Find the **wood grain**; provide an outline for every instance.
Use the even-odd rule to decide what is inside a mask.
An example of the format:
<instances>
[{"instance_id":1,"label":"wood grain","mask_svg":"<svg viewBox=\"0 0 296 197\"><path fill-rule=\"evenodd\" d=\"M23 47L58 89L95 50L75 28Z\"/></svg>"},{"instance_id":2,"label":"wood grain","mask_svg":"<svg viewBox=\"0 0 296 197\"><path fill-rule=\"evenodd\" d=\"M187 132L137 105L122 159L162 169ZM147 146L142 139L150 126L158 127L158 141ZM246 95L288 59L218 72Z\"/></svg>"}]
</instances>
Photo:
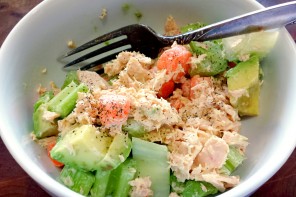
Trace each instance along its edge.
<instances>
[{"instance_id":1,"label":"wood grain","mask_svg":"<svg viewBox=\"0 0 296 197\"><path fill-rule=\"evenodd\" d=\"M42 196L46 197L49 196L46 192L39 187L38 184L27 175L15 161L9 153L1 139L0 140L0 197L5 196L5 197L16 196L27 197ZM252 195L256 197L266 196L285 197L296 197L296 149L281 169L269 180ZM10 31L23 16L35 6L43 0L0 0L0 47ZM279 3L286 2L289 0L257 0L265 6L273 5ZM296 38L296 25L287 28L295 40Z\"/></svg>"}]
</instances>

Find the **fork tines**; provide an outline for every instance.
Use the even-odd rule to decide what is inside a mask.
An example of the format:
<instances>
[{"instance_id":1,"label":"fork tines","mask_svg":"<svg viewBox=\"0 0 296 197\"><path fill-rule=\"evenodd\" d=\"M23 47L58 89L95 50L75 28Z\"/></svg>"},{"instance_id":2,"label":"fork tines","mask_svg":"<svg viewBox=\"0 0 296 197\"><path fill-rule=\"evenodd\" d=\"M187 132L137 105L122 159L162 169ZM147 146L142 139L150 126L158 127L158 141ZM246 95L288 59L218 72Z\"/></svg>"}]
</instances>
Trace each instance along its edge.
<instances>
[{"instance_id":1,"label":"fork tines","mask_svg":"<svg viewBox=\"0 0 296 197\"><path fill-rule=\"evenodd\" d=\"M66 68L94 57L98 55L102 55L98 59L88 64L81 67L80 69L83 70L87 70L106 62L111 60L115 58L118 53L124 50L128 50L132 48L130 46L126 35L124 34L126 33L124 27L119 29L111 32L102 36L96 38L80 46L65 54L63 57L64 58L77 54L93 47L97 45L104 45L99 48L84 55L68 63L63 67ZM96 69L100 69L103 67L98 67L100 68L96 68Z\"/></svg>"}]
</instances>

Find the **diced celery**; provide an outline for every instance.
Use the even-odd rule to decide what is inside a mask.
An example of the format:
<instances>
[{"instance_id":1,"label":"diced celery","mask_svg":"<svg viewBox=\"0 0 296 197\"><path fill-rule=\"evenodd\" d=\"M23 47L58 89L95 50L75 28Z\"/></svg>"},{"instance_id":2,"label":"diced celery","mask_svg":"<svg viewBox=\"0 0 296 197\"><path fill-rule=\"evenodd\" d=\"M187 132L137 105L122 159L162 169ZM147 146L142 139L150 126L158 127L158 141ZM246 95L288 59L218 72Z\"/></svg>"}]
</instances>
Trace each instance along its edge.
<instances>
[{"instance_id":1,"label":"diced celery","mask_svg":"<svg viewBox=\"0 0 296 197\"><path fill-rule=\"evenodd\" d=\"M80 82L78 78L77 71L69 71L66 75L65 81L64 82L61 88L62 89L63 89L71 83L72 81L76 84L80 84Z\"/></svg>"},{"instance_id":2,"label":"diced celery","mask_svg":"<svg viewBox=\"0 0 296 197\"><path fill-rule=\"evenodd\" d=\"M138 172L138 176L143 177L149 176L152 183L151 188L155 197L160 197L169 196L170 190L170 171L168 159L168 150L166 146L157 144L150 142L146 141L133 137L132 140L132 150L133 158L137 161L137 166L136 168Z\"/></svg>"},{"instance_id":3,"label":"diced celery","mask_svg":"<svg viewBox=\"0 0 296 197\"><path fill-rule=\"evenodd\" d=\"M66 165L62 170L59 177L60 181L66 186L72 190L86 196L87 195L88 195L91 188L95 181L95 177L91 172L87 172L79 169L80 168L74 168Z\"/></svg>"},{"instance_id":4,"label":"diced celery","mask_svg":"<svg viewBox=\"0 0 296 197\"><path fill-rule=\"evenodd\" d=\"M34 130L33 132L34 134L38 139L55 135L59 134L58 133L57 125L56 121L50 121L43 118L44 113L47 111L47 104L42 104L38 106L38 107L35 112L34 110L33 117L33 122Z\"/></svg>"},{"instance_id":5,"label":"diced celery","mask_svg":"<svg viewBox=\"0 0 296 197\"><path fill-rule=\"evenodd\" d=\"M245 156L241 154L239 150L236 148L232 146L229 147L229 152L227 156L227 159L225 163L221 169L220 168L220 172L225 174L230 175L238 166L242 164L242 163L245 158Z\"/></svg>"},{"instance_id":6,"label":"diced celery","mask_svg":"<svg viewBox=\"0 0 296 197\"><path fill-rule=\"evenodd\" d=\"M54 95L52 91L48 91L46 92L42 95L41 95L34 105L34 113L38 108L39 106L48 102L54 97Z\"/></svg>"},{"instance_id":7,"label":"diced celery","mask_svg":"<svg viewBox=\"0 0 296 197\"><path fill-rule=\"evenodd\" d=\"M133 119L128 119L126 124L124 126L123 124L122 130L126 132L133 137L142 137L145 133L145 129L143 125L139 122Z\"/></svg>"},{"instance_id":8,"label":"diced celery","mask_svg":"<svg viewBox=\"0 0 296 197\"><path fill-rule=\"evenodd\" d=\"M128 183L131 181L135 178L136 174L136 161L128 158L126 161L121 164L115 169L112 171L109 179L107 191L107 195L111 195L113 197L127 197L129 194L131 187L132 186Z\"/></svg>"},{"instance_id":9,"label":"diced celery","mask_svg":"<svg viewBox=\"0 0 296 197\"><path fill-rule=\"evenodd\" d=\"M67 86L53 98L48 102L48 110L51 111L58 113L62 119L63 118L65 117L74 109L78 96L78 92L87 92L88 90L87 86L86 86L83 84L82 83L78 85L76 84L73 81Z\"/></svg>"},{"instance_id":10,"label":"diced celery","mask_svg":"<svg viewBox=\"0 0 296 197\"><path fill-rule=\"evenodd\" d=\"M211 184L206 182L200 181L186 181L185 187L182 193L182 197L204 197L212 194L216 194L218 191L218 189Z\"/></svg>"},{"instance_id":11,"label":"diced celery","mask_svg":"<svg viewBox=\"0 0 296 197\"><path fill-rule=\"evenodd\" d=\"M97 170L95 176L95 181L93 186L90 191L91 196L94 197L105 197L106 195L108 183L111 172L112 171L103 171Z\"/></svg>"}]
</instances>

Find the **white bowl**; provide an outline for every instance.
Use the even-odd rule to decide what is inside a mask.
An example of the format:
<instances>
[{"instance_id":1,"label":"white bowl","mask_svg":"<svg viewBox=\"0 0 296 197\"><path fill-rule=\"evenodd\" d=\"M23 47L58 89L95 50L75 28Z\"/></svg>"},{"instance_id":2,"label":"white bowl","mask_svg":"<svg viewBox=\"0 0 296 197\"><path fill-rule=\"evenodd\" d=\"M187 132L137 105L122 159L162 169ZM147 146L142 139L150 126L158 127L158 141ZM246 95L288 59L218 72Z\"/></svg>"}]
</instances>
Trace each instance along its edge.
<instances>
[{"instance_id":1,"label":"white bowl","mask_svg":"<svg viewBox=\"0 0 296 197\"><path fill-rule=\"evenodd\" d=\"M128 13L124 14L121 9L123 1L119 0L110 0L106 1L96 0L45 0L28 14L16 25L3 44L0 53L0 121L1 136L9 151L24 170L37 182L50 193L57 196L79 196L56 181L59 171L52 166L44 150L37 145L31 140L29 135L32 129L32 107L37 97L36 90L39 83L45 85L52 80L61 85L65 75L61 64L56 59L67 50L67 40L74 40L78 45L109 31L125 25L138 22L134 15L134 11L139 11L144 15L140 22L150 26L159 32L163 32L163 27L166 17L172 14L180 25L198 21L211 23L263 7L253 0L182 0L142 0L124 1L130 3L131 7ZM247 150L247 159L237 172L241 177L241 183L236 187L228 191L220 196L245 196L251 194L274 174L284 163L295 148L296 140L294 130L296 111L296 65L296 46L286 30L281 29L278 43L263 63L265 78L261 96L261 112L260 116L243 120L242 133L248 137L250 144ZM103 8L107 8L108 14L104 20L100 20L99 16ZM48 69L46 75L41 72L44 68Z\"/></svg>"}]
</instances>

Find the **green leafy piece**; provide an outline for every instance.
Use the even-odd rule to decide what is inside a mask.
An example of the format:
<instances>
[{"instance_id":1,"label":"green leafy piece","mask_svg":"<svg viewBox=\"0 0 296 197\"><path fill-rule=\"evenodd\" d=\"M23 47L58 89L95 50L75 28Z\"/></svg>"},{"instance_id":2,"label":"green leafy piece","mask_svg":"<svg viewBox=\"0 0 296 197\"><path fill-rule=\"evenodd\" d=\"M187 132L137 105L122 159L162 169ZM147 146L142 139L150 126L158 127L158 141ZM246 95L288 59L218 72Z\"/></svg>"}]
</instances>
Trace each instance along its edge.
<instances>
[{"instance_id":1,"label":"green leafy piece","mask_svg":"<svg viewBox=\"0 0 296 197\"><path fill-rule=\"evenodd\" d=\"M181 33L184 33L192 31L200 28L206 26L206 24L199 22L195 22L197 23L193 23L187 24L187 25L180 28L181 29Z\"/></svg>"},{"instance_id":2,"label":"green leafy piece","mask_svg":"<svg viewBox=\"0 0 296 197\"><path fill-rule=\"evenodd\" d=\"M225 163L221 169L220 168L220 172L224 174L229 175L240 165L241 165L244 160L245 160L245 156L236 148L232 146L229 147L229 152L227 156L227 159Z\"/></svg>"},{"instance_id":3,"label":"green leafy piece","mask_svg":"<svg viewBox=\"0 0 296 197\"><path fill-rule=\"evenodd\" d=\"M78 85L79 83L80 85L80 80L78 78L77 71L69 71L66 75L65 81L64 82L61 88L62 89L63 89L67 86L73 81L74 83Z\"/></svg>"},{"instance_id":4,"label":"green leafy piece","mask_svg":"<svg viewBox=\"0 0 296 197\"><path fill-rule=\"evenodd\" d=\"M123 3L121 7L123 12L126 13L130 10L131 6L130 4L126 3L124 3L124 5Z\"/></svg>"},{"instance_id":5,"label":"green leafy piece","mask_svg":"<svg viewBox=\"0 0 296 197\"><path fill-rule=\"evenodd\" d=\"M133 119L128 119L126 124L124 126L123 124L122 130L126 132L133 137L143 137L146 132L145 133L145 129L143 125L139 122Z\"/></svg>"},{"instance_id":6,"label":"green leafy piece","mask_svg":"<svg viewBox=\"0 0 296 197\"><path fill-rule=\"evenodd\" d=\"M46 92L42 95L41 95L34 105L34 113L38 108L39 106L48 102L54 97L54 95L52 91L48 91Z\"/></svg>"},{"instance_id":7,"label":"green leafy piece","mask_svg":"<svg viewBox=\"0 0 296 197\"><path fill-rule=\"evenodd\" d=\"M191 50L199 56L200 57L196 59L195 65L197 66L190 68L189 72L191 76L197 75L204 76L213 76L218 74L226 70L228 66L227 61L224 57L223 47L222 46L219 42L219 41L214 42L212 41L206 41L201 43L199 42L191 41L190 44Z\"/></svg>"},{"instance_id":8,"label":"green leafy piece","mask_svg":"<svg viewBox=\"0 0 296 197\"><path fill-rule=\"evenodd\" d=\"M63 184L72 190L86 196L87 195L88 195L91 188L95 181L95 176L90 172L86 172L78 168L76 168L65 165L60 174L59 179Z\"/></svg>"},{"instance_id":9,"label":"green leafy piece","mask_svg":"<svg viewBox=\"0 0 296 197\"><path fill-rule=\"evenodd\" d=\"M184 191L183 189L182 196L185 197L204 197L209 195L218 193L218 189L211 184L206 182L200 181L186 181Z\"/></svg>"},{"instance_id":10,"label":"green leafy piece","mask_svg":"<svg viewBox=\"0 0 296 197\"><path fill-rule=\"evenodd\" d=\"M94 197L105 197L106 195L108 184L109 179L110 177L111 171L105 171L97 170L95 176L95 181L93 186L90 191L91 196Z\"/></svg>"},{"instance_id":11,"label":"green leafy piece","mask_svg":"<svg viewBox=\"0 0 296 197\"><path fill-rule=\"evenodd\" d=\"M136 161L133 159L128 158L126 161L119 165L116 169L112 170L109 180L108 185L107 191L107 195L111 195L113 197L127 197L129 194L131 187L132 186L128 183L137 177L136 176Z\"/></svg>"},{"instance_id":12,"label":"green leafy piece","mask_svg":"<svg viewBox=\"0 0 296 197\"><path fill-rule=\"evenodd\" d=\"M62 119L63 118L66 117L74 108L75 107L78 96L78 92L87 92L88 90L87 86L82 83L78 85L74 82L73 81L68 85L60 92L48 102L48 110L51 111L58 113Z\"/></svg>"},{"instance_id":13,"label":"green leafy piece","mask_svg":"<svg viewBox=\"0 0 296 197\"><path fill-rule=\"evenodd\" d=\"M132 150L133 158L137 164L136 170L137 169L139 177L145 177L149 176L152 183L151 188L153 191L154 196L158 197L169 196L170 190L170 171L168 159L168 150L166 146L150 142L133 137L132 140Z\"/></svg>"}]
</instances>

